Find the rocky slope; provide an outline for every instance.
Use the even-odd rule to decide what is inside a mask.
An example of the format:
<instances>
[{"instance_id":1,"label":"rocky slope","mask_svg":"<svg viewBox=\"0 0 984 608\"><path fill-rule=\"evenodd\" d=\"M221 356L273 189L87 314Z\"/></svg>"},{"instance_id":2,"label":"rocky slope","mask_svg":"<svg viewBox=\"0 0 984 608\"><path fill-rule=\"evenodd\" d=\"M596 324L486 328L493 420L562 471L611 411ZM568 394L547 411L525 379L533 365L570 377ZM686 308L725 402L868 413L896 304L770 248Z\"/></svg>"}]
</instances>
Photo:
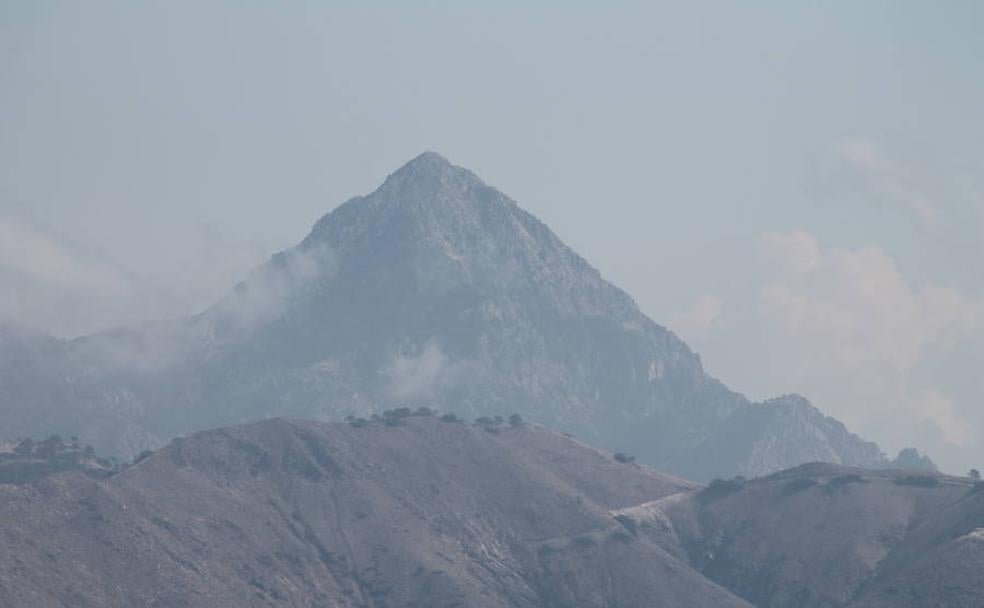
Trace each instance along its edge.
<instances>
[{"instance_id":1,"label":"rocky slope","mask_svg":"<svg viewBox=\"0 0 984 608\"><path fill-rule=\"evenodd\" d=\"M194 317L110 331L66 342L9 328L0 332L0 421L8 436L77 435L103 452L129 456L189 432L275 416L336 420L399 406L432 406L467 417L514 412L608 448L627 451L662 469L699 480L731 474L757 475L816 460L863 466L887 466L883 453L795 395L755 405L704 373L699 357L671 332L643 315L629 296L606 281L543 224L470 172L427 152L394 173L374 193L352 199L320 219L299 246L276 255L212 308Z\"/></svg>"},{"instance_id":2,"label":"rocky slope","mask_svg":"<svg viewBox=\"0 0 984 608\"><path fill-rule=\"evenodd\" d=\"M0 606L68 607L191 606L482 607L621 606L748 607L747 603L705 578L653 542L626 534L610 511L692 490L695 486L637 465L616 463L612 457L558 434L527 425L490 432L430 417L357 425L276 420L208 432L175 442L110 479L98 480L80 473L61 473L24 486L0 485Z\"/></svg>"}]
</instances>

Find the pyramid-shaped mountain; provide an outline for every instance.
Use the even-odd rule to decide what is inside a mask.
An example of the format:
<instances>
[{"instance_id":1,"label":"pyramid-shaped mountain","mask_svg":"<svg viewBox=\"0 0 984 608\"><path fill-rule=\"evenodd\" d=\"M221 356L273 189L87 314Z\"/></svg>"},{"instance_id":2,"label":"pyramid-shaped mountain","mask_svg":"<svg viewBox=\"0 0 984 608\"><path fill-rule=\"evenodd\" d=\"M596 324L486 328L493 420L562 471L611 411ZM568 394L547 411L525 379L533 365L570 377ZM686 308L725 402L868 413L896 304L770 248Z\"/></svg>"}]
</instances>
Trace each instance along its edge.
<instances>
[{"instance_id":1,"label":"pyramid-shaped mountain","mask_svg":"<svg viewBox=\"0 0 984 608\"><path fill-rule=\"evenodd\" d=\"M730 474L757 475L815 460L871 467L888 464L881 451L795 396L754 404L706 374L697 355L670 331L647 318L628 295L608 282L541 222L470 172L429 151L408 162L370 195L353 198L320 219L300 245L274 256L210 309L194 317L110 331L66 342L11 329L0 332L0 418L7 435L72 434L114 453L129 455L193 431L279 415L328 420L368 416L390 408L424 406L469 417L518 414L609 449L627 452L664 470L699 480Z\"/></svg>"}]
</instances>

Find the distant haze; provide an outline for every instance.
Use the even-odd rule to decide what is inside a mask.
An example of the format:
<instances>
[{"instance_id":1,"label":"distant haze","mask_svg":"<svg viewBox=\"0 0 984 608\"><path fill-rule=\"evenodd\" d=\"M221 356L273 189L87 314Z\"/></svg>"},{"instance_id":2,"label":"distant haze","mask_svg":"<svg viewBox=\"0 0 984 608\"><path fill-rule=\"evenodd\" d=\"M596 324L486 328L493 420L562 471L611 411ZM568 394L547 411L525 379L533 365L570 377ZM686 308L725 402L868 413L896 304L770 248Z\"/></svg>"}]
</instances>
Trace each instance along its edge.
<instances>
[{"instance_id":1,"label":"distant haze","mask_svg":"<svg viewBox=\"0 0 984 608\"><path fill-rule=\"evenodd\" d=\"M906 3L884 1L806 6L790 3L490 3L473 8L445 3L290 3L5 3L0 9L0 316L68 337L139 319L179 316L209 306L272 253L299 242L316 219L351 196L371 191L391 170L425 149L436 150L515 198L701 354L708 371L755 399L795 391L892 452L910 443L929 453L948 471L984 463L984 160L983 5L978 2ZM392 364L393 391L421 391L413 378L444 362L437 348Z\"/></svg>"}]
</instances>

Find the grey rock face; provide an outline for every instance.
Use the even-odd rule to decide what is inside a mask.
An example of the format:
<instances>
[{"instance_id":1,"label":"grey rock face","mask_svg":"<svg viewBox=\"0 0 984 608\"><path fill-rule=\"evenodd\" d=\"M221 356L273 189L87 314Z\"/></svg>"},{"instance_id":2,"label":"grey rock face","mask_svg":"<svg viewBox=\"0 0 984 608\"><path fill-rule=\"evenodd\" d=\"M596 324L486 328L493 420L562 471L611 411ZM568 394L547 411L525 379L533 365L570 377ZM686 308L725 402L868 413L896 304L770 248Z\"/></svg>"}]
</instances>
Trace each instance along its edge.
<instances>
[{"instance_id":1,"label":"grey rock face","mask_svg":"<svg viewBox=\"0 0 984 608\"><path fill-rule=\"evenodd\" d=\"M566 431L604 447L633 453L642 461L697 480L730 474L757 475L815 460L862 466L881 466L887 462L876 446L857 437L798 397L787 397L755 405L704 373L700 359L678 337L643 315L629 296L607 281L545 226L502 193L434 153L424 153L393 174L374 193L352 199L320 219L299 246L274 256L214 307L195 317L108 332L66 342L35 335L31 348L18 347L0 358L0 413L11 434L76 433L105 451L128 454L194 430L282 415L330 420L396 407L424 405L468 417L512 413Z\"/></svg>"}]
</instances>

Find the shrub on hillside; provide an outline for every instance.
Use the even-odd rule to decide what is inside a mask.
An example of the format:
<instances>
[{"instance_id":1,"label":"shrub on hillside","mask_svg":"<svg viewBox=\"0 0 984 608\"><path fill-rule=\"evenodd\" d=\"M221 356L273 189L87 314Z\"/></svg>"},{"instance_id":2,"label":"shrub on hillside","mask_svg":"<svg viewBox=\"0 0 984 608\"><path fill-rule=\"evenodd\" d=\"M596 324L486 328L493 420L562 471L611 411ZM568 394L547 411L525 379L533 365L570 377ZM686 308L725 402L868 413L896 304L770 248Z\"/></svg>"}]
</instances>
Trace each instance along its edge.
<instances>
[{"instance_id":1,"label":"shrub on hillside","mask_svg":"<svg viewBox=\"0 0 984 608\"><path fill-rule=\"evenodd\" d=\"M924 488L933 488L938 487L941 483L937 477L928 475L915 475L911 476L907 476L896 479L894 483L898 485L903 485Z\"/></svg>"},{"instance_id":2,"label":"shrub on hillside","mask_svg":"<svg viewBox=\"0 0 984 608\"><path fill-rule=\"evenodd\" d=\"M818 484L817 480L808 478L798 478L800 479L795 479L783 485L782 490L782 494L785 496L791 496L797 494L817 485Z\"/></svg>"},{"instance_id":3,"label":"shrub on hillside","mask_svg":"<svg viewBox=\"0 0 984 608\"><path fill-rule=\"evenodd\" d=\"M504 421L501 416L496 416L493 418L483 416L476 419L474 423L476 427L493 434L498 433Z\"/></svg>"},{"instance_id":4,"label":"shrub on hillside","mask_svg":"<svg viewBox=\"0 0 984 608\"><path fill-rule=\"evenodd\" d=\"M744 486L746 482L744 477L737 477L730 480L724 480L719 478L715 479L706 487L698 493L698 499L704 504L718 500L740 491Z\"/></svg>"}]
</instances>

